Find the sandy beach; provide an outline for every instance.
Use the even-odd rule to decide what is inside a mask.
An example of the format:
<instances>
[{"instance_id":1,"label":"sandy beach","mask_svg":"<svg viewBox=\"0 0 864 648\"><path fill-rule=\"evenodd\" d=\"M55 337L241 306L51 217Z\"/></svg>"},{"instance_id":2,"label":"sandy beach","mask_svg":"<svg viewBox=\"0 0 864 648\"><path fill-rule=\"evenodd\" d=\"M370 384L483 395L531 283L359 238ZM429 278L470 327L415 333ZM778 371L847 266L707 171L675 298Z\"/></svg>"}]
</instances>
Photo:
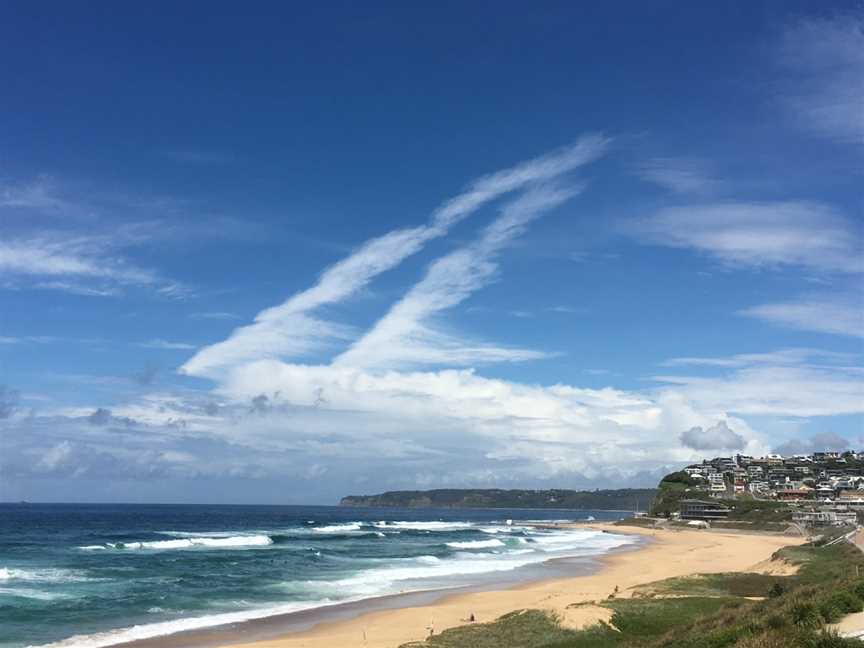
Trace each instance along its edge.
<instances>
[{"instance_id":1,"label":"sandy beach","mask_svg":"<svg viewBox=\"0 0 864 648\"><path fill-rule=\"evenodd\" d=\"M618 587L618 597L628 597L632 587L671 577L699 573L739 571L775 571L784 567L770 562L771 555L782 547L801 543L803 539L776 535L762 535L693 530L656 530L594 524L586 526L605 531L646 536L650 541L638 550L613 553L601 559L602 567L595 574L536 582L505 590L465 593L446 596L429 605L365 613L352 619L322 623L309 630L270 640L241 644L246 648L395 648L404 643L425 638L433 627L436 633L464 623L472 613L478 622L490 621L511 611L529 608L556 611L569 627L584 627L608 616L608 609L589 605L572 605L605 599Z\"/></svg>"}]
</instances>

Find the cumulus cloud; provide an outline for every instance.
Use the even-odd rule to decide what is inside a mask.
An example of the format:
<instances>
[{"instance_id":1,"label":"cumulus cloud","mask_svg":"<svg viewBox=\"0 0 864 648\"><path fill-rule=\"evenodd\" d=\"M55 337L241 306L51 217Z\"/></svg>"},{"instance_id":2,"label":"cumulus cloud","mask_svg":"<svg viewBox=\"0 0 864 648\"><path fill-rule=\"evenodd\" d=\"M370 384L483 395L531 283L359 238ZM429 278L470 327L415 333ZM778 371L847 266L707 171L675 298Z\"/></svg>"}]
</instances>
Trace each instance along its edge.
<instances>
[{"instance_id":1,"label":"cumulus cloud","mask_svg":"<svg viewBox=\"0 0 864 648\"><path fill-rule=\"evenodd\" d=\"M339 302L355 294L380 274L397 266L424 247L426 243L447 233L450 228L490 202L505 194L536 184L549 181L595 160L605 152L608 141L599 135L590 135L582 138L570 147L475 180L465 191L441 205L432 215L428 224L390 232L367 242L349 256L325 270L314 286L294 295L280 305L265 310L257 315L253 324L236 329L227 340L202 349L181 368L190 375L217 377L227 368L243 362L266 358L300 357L324 348L333 341L350 339L354 332L347 327L322 320L310 314L325 305Z\"/></svg>"},{"instance_id":2,"label":"cumulus cloud","mask_svg":"<svg viewBox=\"0 0 864 648\"><path fill-rule=\"evenodd\" d=\"M695 426L684 432L680 436L682 444L696 450L709 450L720 449L739 450L744 448L746 444L745 439L728 427L727 422L721 420L714 425L705 429L700 426Z\"/></svg>"},{"instance_id":3,"label":"cumulus cloud","mask_svg":"<svg viewBox=\"0 0 864 648\"><path fill-rule=\"evenodd\" d=\"M14 412L18 401L18 392L5 385L0 384L0 420L10 418Z\"/></svg>"},{"instance_id":4,"label":"cumulus cloud","mask_svg":"<svg viewBox=\"0 0 864 648\"><path fill-rule=\"evenodd\" d=\"M769 203L749 203L735 202L668 207L649 217L633 222L632 233L648 242L669 247L693 249L731 265L757 267L800 266L829 272L856 273L864 271L864 258L861 254L862 243L860 233L851 222L827 205L809 202L786 201Z\"/></svg>"},{"instance_id":5,"label":"cumulus cloud","mask_svg":"<svg viewBox=\"0 0 864 648\"><path fill-rule=\"evenodd\" d=\"M99 426L103 426L111 423L112 415L110 410L103 408L97 408L88 418L88 422L92 425Z\"/></svg>"},{"instance_id":6,"label":"cumulus cloud","mask_svg":"<svg viewBox=\"0 0 864 648\"><path fill-rule=\"evenodd\" d=\"M795 300L762 304L739 311L740 315L793 329L856 337L864 337L864 298L826 297L805 297Z\"/></svg>"},{"instance_id":7,"label":"cumulus cloud","mask_svg":"<svg viewBox=\"0 0 864 648\"><path fill-rule=\"evenodd\" d=\"M160 370L158 366L152 364L148 364L143 367L133 372L130 377L132 381L143 386L147 386L154 383Z\"/></svg>"}]
</instances>

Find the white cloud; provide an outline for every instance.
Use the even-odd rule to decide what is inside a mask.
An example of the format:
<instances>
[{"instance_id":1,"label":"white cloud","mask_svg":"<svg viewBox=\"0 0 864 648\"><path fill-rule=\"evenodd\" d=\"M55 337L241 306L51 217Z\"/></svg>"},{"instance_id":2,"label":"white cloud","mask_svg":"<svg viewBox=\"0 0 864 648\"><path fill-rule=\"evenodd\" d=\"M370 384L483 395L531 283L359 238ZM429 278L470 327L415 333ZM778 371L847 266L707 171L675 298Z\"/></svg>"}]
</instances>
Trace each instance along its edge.
<instances>
[{"instance_id":1,"label":"white cloud","mask_svg":"<svg viewBox=\"0 0 864 648\"><path fill-rule=\"evenodd\" d=\"M722 181L712 177L706 169L706 164L698 160L682 158L654 158L643 163L638 167L637 172L640 178L646 181L678 194L708 194L721 190L724 185Z\"/></svg>"},{"instance_id":2,"label":"white cloud","mask_svg":"<svg viewBox=\"0 0 864 648\"><path fill-rule=\"evenodd\" d=\"M61 339L54 336L18 336L14 337L10 336L0 336L0 344L17 344L28 343L45 344L59 341Z\"/></svg>"},{"instance_id":3,"label":"white cloud","mask_svg":"<svg viewBox=\"0 0 864 648\"><path fill-rule=\"evenodd\" d=\"M742 310L738 314L794 329L856 337L864 337L864 298L852 299L814 297L784 302L778 302L759 305Z\"/></svg>"},{"instance_id":4,"label":"white cloud","mask_svg":"<svg viewBox=\"0 0 864 648\"><path fill-rule=\"evenodd\" d=\"M30 287L52 290L58 290L91 296L112 296L120 293L123 287L133 286L147 288L168 297L178 297L188 291L178 283L166 280L153 270L137 267L117 252L118 248L137 242L137 234L125 232L116 237L75 235L58 232L42 233L26 238L10 238L0 241L0 276L5 275L14 278L37 279Z\"/></svg>"},{"instance_id":5,"label":"white cloud","mask_svg":"<svg viewBox=\"0 0 864 648\"><path fill-rule=\"evenodd\" d=\"M182 371L194 375L215 377L226 368L240 362L271 357L297 357L325 347L329 342L346 338L344 327L312 317L310 313L322 306L342 301L362 289L378 275L395 267L422 248L428 241L446 234L451 227L491 201L507 193L560 176L594 160L605 152L608 141L599 135L591 135L582 138L573 146L476 180L462 193L446 202L433 213L429 224L391 232L367 242L348 257L326 269L314 286L293 296L279 306L266 309L257 315L253 324L235 330L227 340L202 349L182 367Z\"/></svg>"},{"instance_id":6,"label":"white cloud","mask_svg":"<svg viewBox=\"0 0 864 648\"><path fill-rule=\"evenodd\" d=\"M423 278L367 333L334 361L336 365L364 367L401 367L422 364L466 365L495 361L517 361L544 357L542 353L527 350L490 347L486 345L467 342L436 329L429 319L460 303L492 279L498 267L493 260L501 249L522 233L531 221L575 195L576 191L539 187L528 192L504 207L500 216L484 230L480 238L472 244L454 251L431 264Z\"/></svg>"},{"instance_id":7,"label":"white cloud","mask_svg":"<svg viewBox=\"0 0 864 648\"><path fill-rule=\"evenodd\" d=\"M119 288L102 285L98 287L86 285L78 282L60 281L44 281L33 284L33 288L40 290L52 290L85 296L104 297L119 296L121 292Z\"/></svg>"},{"instance_id":8,"label":"white cloud","mask_svg":"<svg viewBox=\"0 0 864 648\"><path fill-rule=\"evenodd\" d=\"M145 342L139 343L139 346L146 348L170 350L190 350L196 348L195 345L187 343L172 341L168 341L156 338Z\"/></svg>"},{"instance_id":9,"label":"white cloud","mask_svg":"<svg viewBox=\"0 0 864 648\"><path fill-rule=\"evenodd\" d=\"M22 184L8 184L0 185L0 208L48 210L56 210L68 207L68 203L56 195L55 187L49 178L43 177L31 182Z\"/></svg>"},{"instance_id":10,"label":"white cloud","mask_svg":"<svg viewBox=\"0 0 864 648\"><path fill-rule=\"evenodd\" d=\"M10 240L0 242L0 271L12 274L51 276L80 276L114 280L124 283L152 283L155 279L153 273L128 266L119 259L107 259L99 255L104 247L99 239L80 238L67 240L42 238L44 239Z\"/></svg>"},{"instance_id":11,"label":"white cloud","mask_svg":"<svg viewBox=\"0 0 864 648\"><path fill-rule=\"evenodd\" d=\"M368 371L354 367L297 365L272 360L246 364L233 370L217 391L229 402L241 404L267 394L269 408L254 421L224 432L233 440L284 448L296 446L298 436L324 439L337 433L339 452L351 456L361 448L394 438L433 452L439 477L464 468L456 456L483 456L473 461L500 479L517 472L524 476L534 470L534 478L572 473L608 479L610 469L627 476L668 463L694 461L700 454L680 444L679 430L697 426L708 427L723 419L744 437L749 452L766 451L765 441L742 420L729 415L721 408L696 407L682 393L672 390L639 393L613 389L586 389L568 385L533 385L483 377L471 370L411 371Z\"/></svg>"},{"instance_id":12,"label":"white cloud","mask_svg":"<svg viewBox=\"0 0 864 648\"><path fill-rule=\"evenodd\" d=\"M222 311L212 311L210 312L199 312L190 314L189 317L193 319L202 319L225 320L241 319L240 317L234 313Z\"/></svg>"},{"instance_id":13,"label":"white cloud","mask_svg":"<svg viewBox=\"0 0 864 648\"><path fill-rule=\"evenodd\" d=\"M635 221L634 234L652 243L670 247L695 249L730 264L758 267L794 265L835 272L861 272L864 268L860 233L851 223L828 206L816 203L790 201L769 203L719 203L663 208L653 216Z\"/></svg>"},{"instance_id":14,"label":"white cloud","mask_svg":"<svg viewBox=\"0 0 864 648\"><path fill-rule=\"evenodd\" d=\"M681 394L701 410L719 410L743 416L788 416L803 417L859 414L864 413L864 385L859 369L839 366L824 367L808 366L757 365L737 369L724 376L714 377L700 377L677 375L658 376L654 379L668 385L667 389Z\"/></svg>"},{"instance_id":15,"label":"white cloud","mask_svg":"<svg viewBox=\"0 0 864 648\"><path fill-rule=\"evenodd\" d=\"M852 354L836 352L807 348L790 348L770 352L739 354L723 357L681 357L669 359L661 364L665 366L699 366L725 368L738 368L759 365L803 365L812 360L818 360L842 363L847 362L854 362L856 356Z\"/></svg>"},{"instance_id":16,"label":"white cloud","mask_svg":"<svg viewBox=\"0 0 864 648\"><path fill-rule=\"evenodd\" d=\"M784 31L777 48L778 61L788 74L781 87L780 98L787 110L800 125L820 135L845 143L864 143L864 110L861 105L864 94L864 16L859 12L838 15L828 18L805 19L791 25Z\"/></svg>"},{"instance_id":17,"label":"white cloud","mask_svg":"<svg viewBox=\"0 0 864 648\"><path fill-rule=\"evenodd\" d=\"M683 445L698 450L715 450L722 449L739 450L744 448L746 444L745 439L730 428L725 421L721 421L706 429L700 426L693 427L681 434L681 441Z\"/></svg>"}]
</instances>

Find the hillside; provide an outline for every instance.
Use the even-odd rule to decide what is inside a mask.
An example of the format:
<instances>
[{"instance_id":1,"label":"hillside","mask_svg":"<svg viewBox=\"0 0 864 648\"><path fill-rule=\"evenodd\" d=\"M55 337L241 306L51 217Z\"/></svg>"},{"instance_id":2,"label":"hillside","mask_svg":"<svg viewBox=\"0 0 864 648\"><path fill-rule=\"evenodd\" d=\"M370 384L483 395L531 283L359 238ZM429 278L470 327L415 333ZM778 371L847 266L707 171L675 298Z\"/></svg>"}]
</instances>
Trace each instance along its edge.
<instances>
[{"instance_id":1,"label":"hillside","mask_svg":"<svg viewBox=\"0 0 864 648\"><path fill-rule=\"evenodd\" d=\"M522 508L634 510L647 508L656 493L656 489L630 489L579 491L555 489L549 490L454 489L440 489L424 491L394 491L373 495L350 495L341 499L340 506L359 507L438 508Z\"/></svg>"}]
</instances>

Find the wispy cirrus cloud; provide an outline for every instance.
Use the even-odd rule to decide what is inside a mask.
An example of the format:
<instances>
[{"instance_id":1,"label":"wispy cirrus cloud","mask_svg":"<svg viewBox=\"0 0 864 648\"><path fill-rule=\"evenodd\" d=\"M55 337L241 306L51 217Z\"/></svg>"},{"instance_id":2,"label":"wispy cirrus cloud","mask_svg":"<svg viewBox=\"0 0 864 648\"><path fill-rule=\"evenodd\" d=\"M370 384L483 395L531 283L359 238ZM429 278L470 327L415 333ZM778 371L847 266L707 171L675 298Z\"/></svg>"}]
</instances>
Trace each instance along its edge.
<instances>
[{"instance_id":1,"label":"wispy cirrus cloud","mask_svg":"<svg viewBox=\"0 0 864 648\"><path fill-rule=\"evenodd\" d=\"M708 165L704 161L693 159L664 157L666 158L654 158L641 163L636 170L638 175L642 180L652 183L677 194L694 194L701 195L719 192L725 187L725 183L721 180L712 176L708 169Z\"/></svg>"},{"instance_id":2,"label":"wispy cirrus cloud","mask_svg":"<svg viewBox=\"0 0 864 648\"><path fill-rule=\"evenodd\" d=\"M681 375L654 376L656 381L667 384L668 391L686 399L700 410L721 410L741 416L786 416L801 417L864 414L864 387L859 370L855 367L832 366L826 367L765 364L736 368L723 375L712 377Z\"/></svg>"},{"instance_id":3,"label":"wispy cirrus cloud","mask_svg":"<svg viewBox=\"0 0 864 648\"><path fill-rule=\"evenodd\" d=\"M545 187L541 186L527 192L503 208L500 216L485 229L478 240L435 261L428 269L423 279L408 291L373 328L334 361L336 365L367 367L398 367L425 364L465 365L474 363L528 360L546 356L542 352L494 347L461 340L436 328L430 320L438 314L460 303L492 279L498 267L494 260L501 249L522 233L531 222L550 209L558 206L576 194L578 190Z\"/></svg>"},{"instance_id":4,"label":"wispy cirrus cloud","mask_svg":"<svg viewBox=\"0 0 864 648\"><path fill-rule=\"evenodd\" d=\"M738 314L793 329L855 337L864 337L864 297L859 294L857 298L845 297L826 297L822 296L804 297L794 300L762 304L741 310Z\"/></svg>"},{"instance_id":5,"label":"wispy cirrus cloud","mask_svg":"<svg viewBox=\"0 0 864 648\"><path fill-rule=\"evenodd\" d=\"M820 362L845 363L854 362L856 358L855 354L844 353L810 348L789 348L770 352L737 354L729 356L713 357L679 357L670 359L662 363L663 366L673 367L680 366L697 366L721 368L738 368L759 365L799 365L803 363Z\"/></svg>"},{"instance_id":6,"label":"wispy cirrus cloud","mask_svg":"<svg viewBox=\"0 0 864 648\"><path fill-rule=\"evenodd\" d=\"M856 273L864 271L861 232L853 223L827 205L810 202L788 201L755 203L733 202L667 207L648 217L630 222L630 233L647 242L663 246L696 250L730 265L756 267L801 266L825 272Z\"/></svg>"},{"instance_id":7,"label":"wispy cirrus cloud","mask_svg":"<svg viewBox=\"0 0 864 648\"><path fill-rule=\"evenodd\" d=\"M390 232L367 242L346 258L326 269L314 286L291 297L280 305L265 310L257 315L253 324L236 329L227 340L202 349L181 368L183 372L194 375L214 377L226 368L241 362L265 358L299 356L321 349L336 340L345 340L350 332L345 327L324 321L311 315L318 308L341 301L357 293L377 276L397 266L424 247L427 242L445 235L450 228L490 202L503 195L531 185L548 181L589 163L603 155L608 145L608 140L600 135L590 135L582 138L570 147L475 180L459 195L447 201L433 212L428 224Z\"/></svg>"},{"instance_id":8,"label":"wispy cirrus cloud","mask_svg":"<svg viewBox=\"0 0 864 648\"><path fill-rule=\"evenodd\" d=\"M200 312L192 313L188 316L192 319L219 320L233 320L240 319L240 316L234 313L223 311L208 311L206 312Z\"/></svg>"},{"instance_id":9,"label":"wispy cirrus cloud","mask_svg":"<svg viewBox=\"0 0 864 648\"><path fill-rule=\"evenodd\" d=\"M864 14L860 10L826 17L801 19L787 26L782 33L776 48L776 61L786 74L779 88L779 100L798 125L815 133L842 143L864 144L864 111L861 106L864 95Z\"/></svg>"},{"instance_id":10,"label":"wispy cirrus cloud","mask_svg":"<svg viewBox=\"0 0 864 648\"><path fill-rule=\"evenodd\" d=\"M679 357L663 362L665 366L682 368L697 367L701 370L698 376L681 374L654 376L655 380L666 385L661 390L685 399L700 411L717 410L741 416L766 416L801 417L864 414L864 385L859 354L811 348L787 348L771 351L709 357Z\"/></svg>"},{"instance_id":11,"label":"wispy cirrus cloud","mask_svg":"<svg viewBox=\"0 0 864 648\"><path fill-rule=\"evenodd\" d=\"M19 183L12 183L8 182L0 184L0 208L48 210L58 210L70 208L70 204L58 195L53 181L47 177L41 177L29 182Z\"/></svg>"},{"instance_id":12,"label":"wispy cirrus cloud","mask_svg":"<svg viewBox=\"0 0 864 648\"><path fill-rule=\"evenodd\" d=\"M189 291L180 284L162 277L157 271L137 266L120 253L120 249L132 243L127 237L75 235L52 231L38 233L29 237L8 238L0 242L0 275L19 280L26 279L29 286L41 289L56 290L91 296L113 296L119 294L124 287L144 287L168 297L178 297Z\"/></svg>"},{"instance_id":13,"label":"wispy cirrus cloud","mask_svg":"<svg viewBox=\"0 0 864 648\"><path fill-rule=\"evenodd\" d=\"M148 341L139 343L138 346L151 349L174 350L190 350L196 348L195 345L183 342L171 341L156 338Z\"/></svg>"}]
</instances>

